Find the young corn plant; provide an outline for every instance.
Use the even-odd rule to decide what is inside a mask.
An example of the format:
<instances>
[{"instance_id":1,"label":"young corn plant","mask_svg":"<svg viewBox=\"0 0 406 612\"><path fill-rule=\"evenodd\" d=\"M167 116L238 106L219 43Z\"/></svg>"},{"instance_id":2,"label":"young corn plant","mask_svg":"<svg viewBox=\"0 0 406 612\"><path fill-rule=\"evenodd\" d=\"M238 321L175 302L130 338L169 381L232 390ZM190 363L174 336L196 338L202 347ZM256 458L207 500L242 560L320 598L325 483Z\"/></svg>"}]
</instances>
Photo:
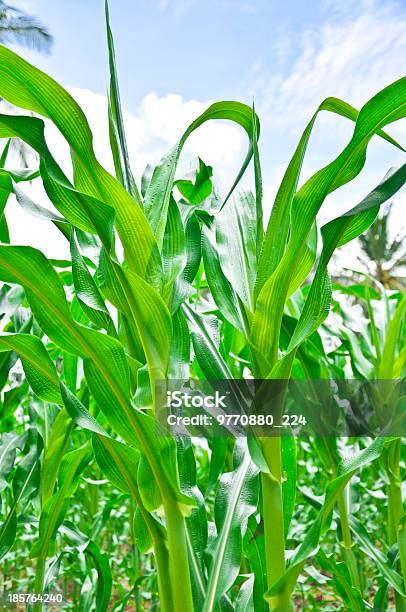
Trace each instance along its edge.
<instances>
[{"instance_id":1,"label":"young corn plant","mask_svg":"<svg viewBox=\"0 0 406 612\"><path fill-rule=\"evenodd\" d=\"M362 303L357 306L357 311L345 304L337 302L335 310L339 316L338 323L326 326L330 335L339 338L341 345L331 354L340 353L339 359L343 359L343 351L350 363L352 378L361 380L378 382L372 395L371 400L376 418L385 420L385 414L390 406L391 397L397 392L393 382L404 378L406 364L405 357L405 337L404 316L406 305L405 296L398 292L390 292L383 287L380 282L367 276L367 284L341 289L356 297ZM387 498L387 548L397 544L400 560L405 558L403 534L403 503L401 489L402 484L401 439L397 437L388 443L381 456L381 461L386 478ZM403 609L405 603L403 590L399 590L399 582L392 582L397 609ZM350 524L357 537L366 538L365 531L360 537L358 531L363 529L351 517ZM404 581L404 562L399 561L398 566ZM359 311L363 305L367 318L359 317Z\"/></svg>"},{"instance_id":2,"label":"young corn plant","mask_svg":"<svg viewBox=\"0 0 406 612\"><path fill-rule=\"evenodd\" d=\"M136 609L149 609L137 585L140 569L152 550L152 572L156 574L159 609L165 612L248 610L286 612L293 608L298 579L310 565L333 575L346 610L362 611L371 607L356 566L351 533L355 530L346 503L346 488L354 475L381 460L386 461L390 482L390 545L396 560L391 567L380 563L382 585L396 588L396 610L405 609L404 507L399 486L400 440L391 436L365 440L349 459L342 461L338 442L316 442L330 461L323 499L307 499L317 513L295 549L291 546L290 531L296 507L298 446L294 437L249 434L248 439L218 438L209 439L210 452L189 437L169 436L157 422L158 388L167 381L191 378L213 380L248 378L276 380L334 378L337 374L317 331L328 315L332 297L327 265L335 251L363 233L374 221L381 205L394 195L406 181L406 165L390 171L374 189L345 213L318 229L316 217L327 196L362 173L370 140L376 137L402 149L383 129L406 115L406 79L400 79L376 94L359 111L335 97L323 101L307 125L283 177L266 227L264 223L261 172L258 145L260 126L255 110L239 102L216 102L197 118L152 172L145 174L139 188L131 171L119 94L113 40L106 11L110 74L109 132L116 177L110 174L97 162L88 121L75 100L54 80L5 47L0 47L0 96L27 113L0 115L0 138L22 140L37 153L39 167L27 172L0 168L0 278L8 310L1 324L2 380L7 381L18 356L31 392L26 403L38 402L28 435L22 419L16 432L1 437L7 459L2 473L8 513L0 529L0 554L6 555L14 545L18 512L22 513L39 486L40 494L35 500L38 524L30 554L35 566L31 589L38 594L49 588L58 573L58 538L68 538L93 565L97 576L95 592L96 610L108 610L112 583L108 553L96 536L70 524L66 514L80 494L86 507L98 506L82 486L90 469L110 482L126 499L134 556L134 591ZM176 172L183 146L192 132L210 120L231 120L247 133L247 156L226 198L221 199L213 187L211 169L201 161L192 179L177 179ZM4 207L11 193L23 208L57 227L70 249L70 261L53 261L35 248L10 244ZM321 111L337 114L354 123L353 136L338 156L299 187L303 161L315 121ZM405 351L398 341L403 327L403 297L389 326L376 373L383 380L404 375ZM44 121L53 122L71 148L72 177L65 175L46 142ZM338 515L349 582L334 555L323 554L323 542L334 512ZM57 214L30 199L22 183L39 179ZM250 163L254 168L254 193L237 187ZM15 448L23 456L14 470ZM93 609L86 597L81 609ZM209 463L202 478L204 459ZM91 571L85 581L93 584ZM23 307L24 317L15 315Z\"/></svg>"}]
</instances>

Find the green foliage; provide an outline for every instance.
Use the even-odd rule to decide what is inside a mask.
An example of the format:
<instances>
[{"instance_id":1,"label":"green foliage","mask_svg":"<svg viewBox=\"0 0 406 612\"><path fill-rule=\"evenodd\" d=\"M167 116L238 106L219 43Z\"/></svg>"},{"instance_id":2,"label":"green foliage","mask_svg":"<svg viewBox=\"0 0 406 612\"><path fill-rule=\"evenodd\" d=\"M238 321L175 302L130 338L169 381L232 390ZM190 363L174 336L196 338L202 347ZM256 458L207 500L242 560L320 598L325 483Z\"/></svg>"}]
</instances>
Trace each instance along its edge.
<instances>
[{"instance_id":1,"label":"green foliage","mask_svg":"<svg viewBox=\"0 0 406 612\"><path fill-rule=\"evenodd\" d=\"M254 109L239 102L216 102L195 119L154 169L147 169L139 191L131 169L120 98L113 39L106 5L110 81L108 114L115 178L97 162L88 121L77 103L58 83L5 47L0 47L0 95L26 111L27 115L0 115L0 137L7 140L0 163L0 389L0 554L6 571L23 556L28 567L9 579L11 586L40 592L69 582L67 610L154 609L179 612L231 610L286 612L291 609L332 609L328 602L351 611L383 609L393 592L397 611L405 607L406 551L404 508L401 486L406 456L400 437L352 438L264 435L253 426L246 440L228 436L205 440L169 435L159 422L158 391L174 380L266 379L280 382L283 393L290 378L307 380L310 388L317 379L384 380L370 401L379 418L395 393L393 381L404 377L406 365L405 295L367 282L349 286L331 285L327 267L334 252L367 231L382 207L406 182L406 165L390 172L362 201L320 228L322 244L318 250L317 215L327 196L363 171L369 142L376 136L401 149L382 129L405 116L406 78L385 87L358 111L334 97L323 101L307 126L283 178L266 227L263 222L262 180L258 147L259 121ZM192 176L177 177L178 159L189 136L209 120L229 120L241 127L248 137L247 155L225 199L219 197L211 168L200 159ZM10 245L4 211L11 193L25 210L56 226L71 255L67 261L50 260L37 248ZM315 121L320 110L338 114L355 123L352 138L337 157L298 188L303 161ZM45 142L44 118L56 125L70 147L74 179L67 179ZM10 139L18 137L38 153L39 168L13 171L6 166ZM24 181L40 180L57 214L29 199ZM254 191L239 184L250 163L254 172ZM322 420L326 416L313 396L313 413ZM352 515L350 501L366 518L362 523ZM387 513L388 534L382 537L382 514ZM321 608L317 595L326 592Z\"/></svg>"}]
</instances>

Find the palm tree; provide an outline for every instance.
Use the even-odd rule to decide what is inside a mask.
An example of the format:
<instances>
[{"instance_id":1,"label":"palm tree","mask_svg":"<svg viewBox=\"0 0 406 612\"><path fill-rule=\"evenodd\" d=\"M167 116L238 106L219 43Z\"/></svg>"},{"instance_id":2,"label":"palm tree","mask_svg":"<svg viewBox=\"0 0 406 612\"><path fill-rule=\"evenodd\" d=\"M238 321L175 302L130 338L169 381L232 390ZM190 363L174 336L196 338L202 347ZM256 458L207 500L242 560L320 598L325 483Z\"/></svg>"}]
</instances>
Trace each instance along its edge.
<instances>
[{"instance_id":1,"label":"palm tree","mask_svg":"<svg viewBox=\"0 0 406 612\"><path fill-rule=\"evenodd\" d=\"M389 227L390 216L392 208L392 203L385 207L365 234L359 237L359 242L362 252L361 261L368 269L372 271L377 280L381 282L387 289L396 289L405 288L405 278L400 275L406 266L406 242L404 229L403 227L393 239L390 238Z\"/></svg>"},{"instance_id":2,"label":"palm tree","mask_svg":"<svg viewBox=\"0 0 406 612\"><path fill-rule=\"evenodd\" d=\"M37 18L30 15L19 9L7 4L2 0L0 0L0 43L7 45L15 43L40 51L45 52L49 51L51 47L53 39L47 27L42 24Z\"/></svg>"},{"instance_id":3,"label":"palm tree","mask_svg":"<svg viewBox=\"0 0 406 612\"><path fill-rule=\"evenodd\" d=\"M36 17L32 16L17 8L7 4L2 0L0 0L0 43L6 45L15 43L42 52L49 52L53 42L53 38L47 27L42 24ZM17 155L24 166L28 166L28 162L30 158L29 150L26 145L17 139L13 139L11 150ZM10 108L9 104L0 98L0 101L3 106Z\"/></svg>"}]
</instances>

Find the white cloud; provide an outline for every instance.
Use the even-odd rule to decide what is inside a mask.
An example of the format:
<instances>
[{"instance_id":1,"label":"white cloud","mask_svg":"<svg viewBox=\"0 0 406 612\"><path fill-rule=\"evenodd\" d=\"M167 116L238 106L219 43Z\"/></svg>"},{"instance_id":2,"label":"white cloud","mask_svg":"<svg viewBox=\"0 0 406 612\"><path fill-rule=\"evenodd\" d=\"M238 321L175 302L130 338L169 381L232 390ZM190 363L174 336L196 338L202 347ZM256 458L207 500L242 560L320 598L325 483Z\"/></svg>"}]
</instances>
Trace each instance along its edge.
<instances>
[{"instance_id":1,"label":"white cloud","mask_svg":"<svg viewBox=\"0 0 406 612\"><path fill-rule=\"evenodd\" d=\"M124 116L130 159L138 182L147 164L156 165L167 151L178 141L189 124L210 106L211 101L184 100L180 95L172 94L160 97L154 92L150 92L142 100L135 115L125 111ZM195 131L186 142L180 165L180 172L184 171L193 157L200 156L207 163L214 166L219 175L220 183L230 181L238 167L238 161L243 158L246 139L242 129L230 123L216 120L206 123ZM101 163L112 172L113 168L108 139L107 104L105 96L86 90L74 88L69 90L83 109L88 119L94 135L95 151Z\"/></svg>"},{"instance_id":2,"label":"white cloud","mask_svg":"<svg viewBox=\"0 0 406 612\"><path fill-rule=\"evenodd\" d=\"M140 106L137 116L126 115L128 137L130 151L134 152L134 165L139 174L144 168L147 163L156 164L162 155L177 142L184 131L192 121L208 108L210 101L204 102L193 100L185 101L180 95L170 94L160 98L153 92L145 96ZM220 169L224 179L232 171L237 161L242 155L242 149L244 145L244 136L241 129L232 124L215 121L210 121L199 128L192 134L186 143L185 148L185 156L200 156L207 162Z\"/></svg>"},{"instance_id":3,"label":"white cloud","mask_svg":"<svg viewBox=\"0 0 406 612\"><path fill-rule=\"evenodd\" d=\"M159 8L164 11L170 9L172 9L174 13L177 17L181 16L199 2L199 0L159 0Z\"/></svg>"},{"instance_id":4,"label":"white cloud","mask_svg":"<svg viewBox=\"0 0 406 612\"><path fill-rule=\"evenodd\" d=\"M353 3L345 3L329 0L330 15L320 29L308 29L299 35L300 50L288 73L280 73L267 82L267 75L263 74L258 88L267 110L267 115L272 110L272 121L279 126L293 128L308 119L323 99L328 96L340 97L357 106L362 104L377 91L404 74L404 58L406 54L406 15L394 4L364 2L359 6L364 9L354 14Z\"/></svg>"}]
</instances>

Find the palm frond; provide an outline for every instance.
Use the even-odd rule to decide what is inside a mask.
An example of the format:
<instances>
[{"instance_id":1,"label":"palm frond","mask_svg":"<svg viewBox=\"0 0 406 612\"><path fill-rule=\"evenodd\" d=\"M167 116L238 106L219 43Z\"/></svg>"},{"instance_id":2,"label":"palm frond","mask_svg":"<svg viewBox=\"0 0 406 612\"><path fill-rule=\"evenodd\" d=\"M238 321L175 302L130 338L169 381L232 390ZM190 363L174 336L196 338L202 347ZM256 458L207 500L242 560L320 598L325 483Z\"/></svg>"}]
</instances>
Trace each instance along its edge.
<instances>
[{"instance_id":1,"label":"palm frond","mask_svg":"<svg viewBox=\"0 0 406 612\"><path fill-rule=\"evenodd\" d=\"M4 44L11 44L15 43L33 49L44 52L48 52L52 46L53 38L48 28L34 16L29 15L15 7L9 5L0 0L0 42Z\"/></svg>"}]
</instances>

